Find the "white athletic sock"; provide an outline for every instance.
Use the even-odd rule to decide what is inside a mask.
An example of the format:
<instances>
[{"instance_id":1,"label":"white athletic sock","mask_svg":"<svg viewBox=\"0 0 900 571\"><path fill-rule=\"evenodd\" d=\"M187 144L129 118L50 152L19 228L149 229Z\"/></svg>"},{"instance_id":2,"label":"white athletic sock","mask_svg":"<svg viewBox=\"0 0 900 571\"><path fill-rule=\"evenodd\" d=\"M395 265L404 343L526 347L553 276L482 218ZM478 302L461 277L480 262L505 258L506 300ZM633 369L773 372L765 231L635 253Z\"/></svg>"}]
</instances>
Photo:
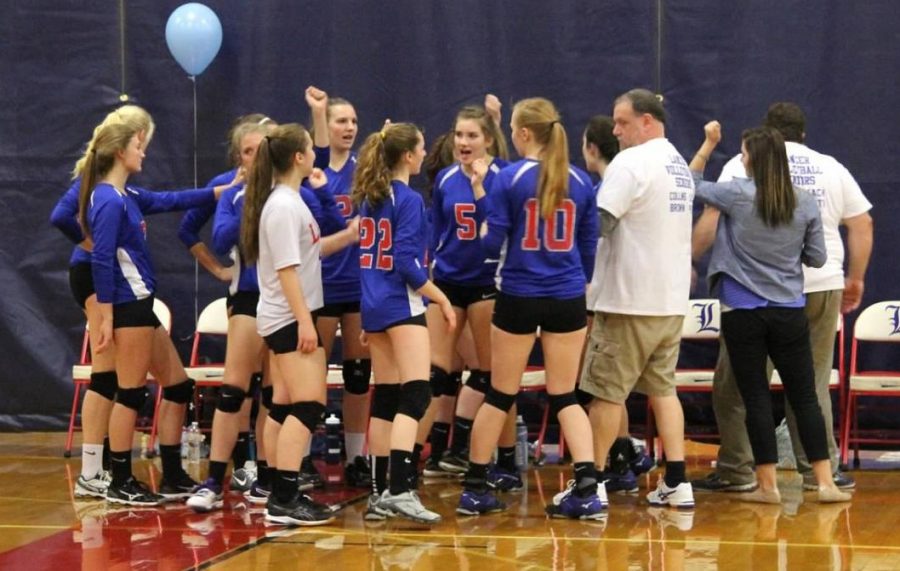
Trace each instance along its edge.
<instances>
[{"instance_id":1,"label":"white athletic sock","mask_svg":"<svg viewBox=\"0 0 900 571\"><path fill-rule=\"evenodd\" d=\"M363 456L363 452L366 439L366 433L355 433L345 432L345 441L346 455L348 463L352 463L357 456Z\"/></svg>"},{"instance_id":2,"label":"white athletic sock","mask_svg":"<svg viewBox=\"0 0 900 571\"><path fill-rule=\"evenodd\" d=\"M81 475L86 479L90 479L96 476L102 469L103 444L82 444L82 464Z\"/></svg>"}]
</instances>

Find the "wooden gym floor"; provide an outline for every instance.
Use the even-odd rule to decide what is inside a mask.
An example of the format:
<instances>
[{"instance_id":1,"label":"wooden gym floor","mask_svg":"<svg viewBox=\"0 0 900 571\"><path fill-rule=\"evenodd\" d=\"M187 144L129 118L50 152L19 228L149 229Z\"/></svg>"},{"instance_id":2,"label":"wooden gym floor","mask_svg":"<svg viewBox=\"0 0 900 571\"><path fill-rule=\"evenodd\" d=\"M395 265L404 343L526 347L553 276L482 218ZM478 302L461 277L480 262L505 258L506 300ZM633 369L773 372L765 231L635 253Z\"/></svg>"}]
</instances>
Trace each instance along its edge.
<instances>
[{"instance_id":1,"label":"wooden gym floor","mask_svg":"<svg viewBox=\"0 0 900 571\"><path fill-rule=\"evenodd\" d=\"M156 509L131 509L95 501L74 501L71 492L80 461L61 457L65 435L40 433L0 435L0 569L32 570L173 569L349 569L472 570L488 565L491 571L510 571L522 569L610 570L763 570L885 570L900 569L900 472L889 470L855 471L858 489L851 505L817 505L812 494L803 494L797 474L783 471L779 479L784 501L780 507L740 503L727 494L697 494L697 507L692 513L648 507L644 499L650 479L655 483L659 471L641 479L641 496L612 496L608 520L592 523L545 519L542 506L564 486L569 467L547 466L527 472L527 492L505 495L511 509L503 514L473 518L456 517L453 512L461 490L456 482L428 482L420 486L424 503L442 513L445 521L432 528L394 519L379 525L363 524L364 495L335 483L317 498L332 503L347 503L332 526L296 530L263 525L262 510L229 494L225 510L201 516L178 504ZM689 473L695 477L705 475L715 454L714 446L689 444ZM149 461L135 460L136 475L149 482L159 478L158 469Z\"/></svg>"}]
</instances>

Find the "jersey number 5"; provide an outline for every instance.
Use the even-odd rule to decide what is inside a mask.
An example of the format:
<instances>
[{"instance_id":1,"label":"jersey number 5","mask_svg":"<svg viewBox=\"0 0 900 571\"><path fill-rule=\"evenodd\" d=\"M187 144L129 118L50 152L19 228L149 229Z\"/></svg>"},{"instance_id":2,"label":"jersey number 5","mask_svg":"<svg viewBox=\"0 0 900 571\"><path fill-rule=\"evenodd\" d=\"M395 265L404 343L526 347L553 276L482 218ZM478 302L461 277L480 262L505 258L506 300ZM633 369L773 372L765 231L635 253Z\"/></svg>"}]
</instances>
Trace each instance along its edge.
<instances>
[{"instance_id":1,"label":"jersey number 5","mask_svg":"<svg viewBox=\"0 0 900 571\"><path fill-rule=\"evenodd\" d=\"M543 240L545 249L552 252L567 252L573 248L574 242L575 203L570 199L564 199L560 206L555 210L552 217L545 221ZM533 251L540 250L541 244L538 231L540 220L539 204L536 198L531 198L525 204L526 219L525 224L525 231L521 244L522 250Z\"/></svg>"},{"instance_id":2,"label":"jersey number 5","mask_svg":"<svg viewBox=\"0 0 900 571\"><path fill-rule=\"evenodd\" d=\"M390 252L392 248L392 229L390 219L379 219L376 232L376 221L368 216L360 219L359 227L360 237L359 245L361 250L360 257L360 268L365 269L372 269L375 256L371 251L375 246L377 240L377 257L376 270L392 271L393 267L393 257Z\"/></svg>"},{"instance_id":3,"label":"jersey number 5","mask_svg":"<svg viewBox=\"0 0 900 571\"><path fill-rule=\"evenodd\" d=\"M474 204L468 203L457 203L454 207L456 225L458 226L456 233L459 240L474 240L477 236L477 225L474 216L476 209Z\"/></svg>"}]
</instances>

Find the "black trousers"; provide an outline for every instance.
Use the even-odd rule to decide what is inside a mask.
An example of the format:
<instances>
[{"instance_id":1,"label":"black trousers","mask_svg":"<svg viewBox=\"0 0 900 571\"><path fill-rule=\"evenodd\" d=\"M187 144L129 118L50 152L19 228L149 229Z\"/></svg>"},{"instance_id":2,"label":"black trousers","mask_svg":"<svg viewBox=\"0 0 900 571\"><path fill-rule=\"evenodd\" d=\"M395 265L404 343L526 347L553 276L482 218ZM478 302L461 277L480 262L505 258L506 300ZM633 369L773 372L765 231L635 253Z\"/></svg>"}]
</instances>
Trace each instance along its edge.
<instances>
[{"instance_id":1,"label":"black trousers","mask_svg":"<svg viewBox=\"0 0 900 571\"><path fill-rule=\"evenodd\" d=\"M746 407L746 426L756 464L775 464L778 460L771 395L766 369L767 356L771 359L781 378L787 399L796 414L799 436L809 461L813 462L829 458L824 421L816 396L808 323L802 308L761 308L750 310L732 310L721 313L722 333L740 393Z\"/></svg>"}]
</instances>

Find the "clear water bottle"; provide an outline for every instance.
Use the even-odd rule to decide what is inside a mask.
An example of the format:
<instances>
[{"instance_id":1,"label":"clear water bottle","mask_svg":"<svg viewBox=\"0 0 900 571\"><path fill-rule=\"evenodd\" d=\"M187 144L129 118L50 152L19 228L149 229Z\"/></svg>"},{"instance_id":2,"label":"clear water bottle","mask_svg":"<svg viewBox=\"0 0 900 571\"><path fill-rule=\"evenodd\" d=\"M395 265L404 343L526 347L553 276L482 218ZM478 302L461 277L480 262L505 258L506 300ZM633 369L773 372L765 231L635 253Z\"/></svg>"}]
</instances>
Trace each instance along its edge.
<instances>
[{"instance_id":1,"label":"clear water bottle","mask_svg":"<svg viewBox=\"0 0 900 571\"><path fill-rule=\"evenodd\" d=\"M204 435L200 431L198 422L192 422L188 431L188 463L199 463L201 456L201 446L204 439Z\"/></svg>"},{"instance_id":2,"label":"clear water bottle","mask_svg":"<svg viewBox=\"0 0 900 571\"><path fill-rule=\"evenodd\" d=\"M339 464L341 459L341 441L340 437L341 427L341 420L333 413L325 420L326 440L326 447L325 460L327 464Z\"/></svg>"},{"instance_id":3,"label":"clear water bottle","mask_svg":"<svg viewBox=\"0 0 900 571\"><path fill-rule=\"evenodd\" d=\"M527 426L524 421L522 415L518 415L516 423L516 433L515 460L516 466L521 470L527 469L528 459L528 435Z\"/></svg>"},{"instance_id":4,"label":"clear water bottle","mask_svg":"<svg viewBox=\"0 0 900 571\"><path fill-rule=\"evenodd\" d=\"M181 440L181 447L180 454L182 459L187 459L189 450L189 435L190 433L189 428L186 424L182 429Z\"/></svg>"}]
</instances>

